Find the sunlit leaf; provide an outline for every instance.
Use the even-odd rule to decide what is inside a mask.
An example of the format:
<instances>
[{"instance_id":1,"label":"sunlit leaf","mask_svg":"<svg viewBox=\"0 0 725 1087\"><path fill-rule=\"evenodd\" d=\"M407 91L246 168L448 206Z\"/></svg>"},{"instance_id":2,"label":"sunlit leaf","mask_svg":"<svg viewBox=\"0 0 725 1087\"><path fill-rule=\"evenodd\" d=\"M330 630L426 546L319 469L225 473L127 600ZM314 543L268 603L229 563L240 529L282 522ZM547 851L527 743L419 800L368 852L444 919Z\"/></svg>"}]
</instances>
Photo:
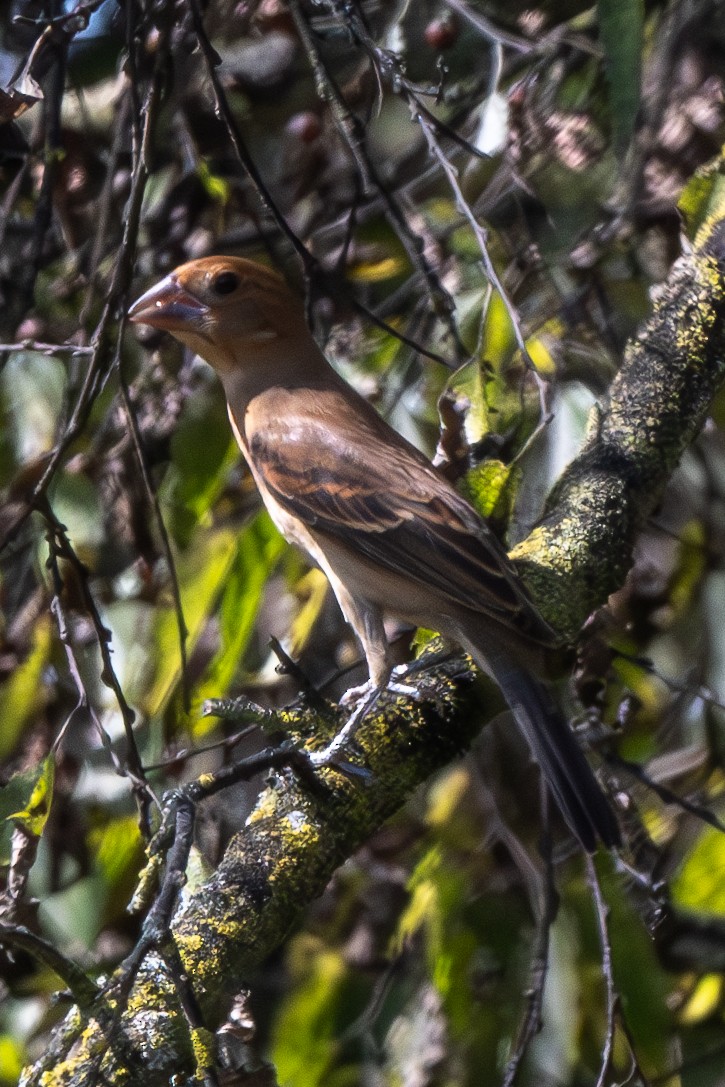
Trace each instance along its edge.
<instances>
[{"instance_id":1,"label":"sunlit leaf","mask_svg":"<svg viewBox=\"0 0 725 1087\"><path fill-rule=\"evenodd\" d=\"M493 458L477 465L466 474L465 483L469 498L482 517L496 521L505 527L510 519L521 477L521 469L516 465L508 465Z\"/></svg>"},{"instance_id":2,"label":"sunlit leaf","mask_svg":"<svg viewBox=\"0 0 725 1087\"><path fill-rule=\"evenodd\" d=\"M725 835L714 828L707 827L703 829L694 848L689 854L682 867L672 883L673 898L680 905L690 909L725 915Z\"/></svg>"},{"instance_id":3,"label":"sunlit leaf","mask_svg":"<svg viewBox=\"0 0 725 1087\"><path fill-rule=\"evenodd\" d=\"M484 325L480 354L480 358L488 362L497 373L510 357L516 345L515 337L511 319L505 304L498 293L494 292L491 296Z\"/></svg>"},{"instance_id":4,"label":"sunlit leaf","mask_svg":"<svg viewBox=\"0 0 725 1087\"><path fill-rule=\"evenodd\" d=\"M19 1040L7 1034L0 1034L0 1083L14 1085L18 1082L22 1068L27 1058L24 1049Z\"/></svg>"},{"instance_id":5,"label":"sunlit leaf","mask_svg":"<svg viewBox=\"0 0 725 1087\"><path fill-rule=\"evenodd\" d=\"M262 512L239 535L235 553L226 567L219 614L220 647L194 693L194 705L200 705L205 699L225 695L237 671L251 635L267 582L287 546L266 512ZM204 718L196 726L203 733L213 726L213 720Z\"/></svg>"},{"instance_id":6,"label":"sunlit leaf","mask_svg":"<svg viewBox=\"0 0 725 1087\"><path fill-rule=\"evenodd\" d=\"M322 571L314 568L307 572L295 587L296 592L304 598L304 602L295 617L290 632L290 652L293 657L297 657L308 643L329 591L329 583Z\"/></svg>"},{"instance_id":7,"label":"sunlit leaf","mask_svg":"<svg viewBox=\"0 0 725 1087\"><path fill-rule=\"evenodd\" d=\"M720 975L710 974L700 979L693 992L680 1012L678 1017L681 1024L690 1025L697 1023L711 1016L719 1007L723 993L723 979Z\"/></svg>"},{"instance_id":8,"label":"sunlit leaf","mask_svg":"<svg viewBox=\"0 0 725 1087\"><path fill-rule=\"evenodd\" d=\"M276 1069L278 1082L294 1087L320 1087L330 1081L326 1078L333 1063L337 1049L336 1027L340 1014L346 975L344 960L338 952L319 950L314 956L308 946L304 951L306 969L303 977L297 976L296 983L283 1003L275 1022L272 1043L272 1056ZM303 942L298 940L292 948L291 962L293 974L297 973L294 966L295 946L298 955Z\"/></svg>"},{"instance_id":9,"label":"sunlit leaf","mask_svg":"<svg viewBox=\"0 0 725 1087\"><path fill-rule=\"evenodd\" d=\"M212 531L200 530L190 547L177 556L176 564L186 624L189 634L189 650L193 649L201 631L217 600L234 560L238 546L239 534L229 527ZM177 619L172 606L158 611L154 619L154 659L157 665L156 675L143 704L144 711L151 717L158 713L170 696L180 677L180 657Z\"/></svg>"},{"instance_id":10,"label":"sunlit leaf","mask_svg":"<svg viewBox=\"0 0 725 1087\"><path fill-rule=\"evenodd\" d=\"M197 171L204 187L209 196L214 200L222 204L226 204L229 201L231 193L231 185L226 179L217 175L213 174L204 160L200 159L197 162Z\"/></svg>"},{"instance_id":11,"label":"sunlit leaf","mask_svg":"<svg viewBox=\"0 0 725 1087\"><path fill-rule=\"evenodd\" d=\"M0 759L8 756L15 748L26 726L43 703L45 694L42 676L48 661L51 647L52 628L50 616L43 616L37 620L33 629L33 642L27 657L15 669L4 683L0 684L0 719L2 723L0 730Z\"/></svg>"},{"instance_id":12,"label":"sunlit leaf","mask_svg":"<svg viewBox=\"0 0 725 1087\"><path fill-rule=\"evenodd\" d=\"M89 835L89 846L93 854L95 866L103 879L109 894L117 889L137 868L141 858L144 844L140 834L136 816L126 816L113 819L92 831Z\"/></svg>"},{"instance_id":13,"label":"sunlit leaf","mask_svg":"<svg viewBox=\"0 0 725 1087\"><path fill-rule=\"evenodd\" d=\"M702 226L711 218L722 215L725 204L725 163L721 156L695 172L684 188L677 205L684 216L690 237L694 237Z\"/></svg>"},{"instance_id":14,"label":"sunlit leaf","mask_svg":"<svg viewBox=\"0 0 725 1087\"><path fill-rule=\"evenodd\" d=\"M26 808L9 813L7 818L20 826L29 834L38 838L42 833L48 818L52 801L54 774L54 760L49 756L41 765L41 772L35 783Z\"/></svg>"},{"instance_id":15,"label":"sunlit leaf","mask_svg":"<svg viewBox=\"0 0 725 1087\"><path fill-rule=\"evenodd\" d=\"M6 818L22 826L27 833L35 837L40 837L47 821L49 814L53 796L53 789L55 774L55 758L50 754L40 763L35 776L34 784L26 805L23 809L9 813Z\"/></svg>"},{"instance_id":16,"label":"sunlit leaf","mask_svg":"<svg viewBox=\"0 0 725 1087\"><path fill-rule=\"evenodd\" d=\"M402 274L405 270L406 263L402 258L390 257L385 257L375 261L360 262L348 269L348 276L354 282L367 283L384 282Z\"/></svg>"},{"instance_id":17,"label":"sunlit leaf","mask_svg":"<svg viewBox=\"0 0 725 1087\"><path fill-rule=\"evenodd\" d=\"M537 372L548 379L552 379L556 373L556 365L553 357L543 338L539 337L531 337L526 342L526 347L530 358L536 368Z\"/></svg>"}]
</instances>

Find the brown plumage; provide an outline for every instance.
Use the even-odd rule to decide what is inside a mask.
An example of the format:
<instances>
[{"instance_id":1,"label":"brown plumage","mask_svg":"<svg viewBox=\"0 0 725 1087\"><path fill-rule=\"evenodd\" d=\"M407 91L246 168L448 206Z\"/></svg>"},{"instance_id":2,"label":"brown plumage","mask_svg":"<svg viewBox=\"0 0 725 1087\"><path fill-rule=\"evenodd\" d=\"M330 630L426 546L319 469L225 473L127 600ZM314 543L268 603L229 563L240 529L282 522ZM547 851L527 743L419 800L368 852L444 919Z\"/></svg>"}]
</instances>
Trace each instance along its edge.
<instances>
[{"instance_id":1,"label":"brown plumage","mask_svg":"<svg viewBox=\"0 0 725 1087\"><path fill-rule=\"evenodd\" d=\"M224 385L232 427L273 520L287 539L304 549L326 573L344 613L362 643L374 688L385 687L392 673L382 614L438 630L463 646L499 686L523 730L566 821L585 848L593 851L599 838L608 847L620 842L615 817L572 733L546 686L534 675L552 632L537 612L499 543L480 517L419 451L394 431L329 365L308 330L300 303L276 273L242 258L212 257L186 263L141 297L129 311L131 320L168 330L213 366Z\"/></svg>"}]
</instances>

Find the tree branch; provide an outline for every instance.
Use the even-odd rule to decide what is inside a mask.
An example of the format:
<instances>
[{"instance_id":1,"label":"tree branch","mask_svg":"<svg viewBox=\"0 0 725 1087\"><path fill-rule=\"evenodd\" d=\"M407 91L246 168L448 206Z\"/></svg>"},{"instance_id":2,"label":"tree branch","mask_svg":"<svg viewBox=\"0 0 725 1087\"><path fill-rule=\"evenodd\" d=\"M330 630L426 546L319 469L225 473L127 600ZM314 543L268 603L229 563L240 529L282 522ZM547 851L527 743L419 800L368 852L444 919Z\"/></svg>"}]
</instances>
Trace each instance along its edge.
<instances>
[{"instance_id":1,"label":"tree branch","mask_svg":"<svg viewBox=\"0 0 725 1087\"><path fill-rule=\"evenodd\" d=\"M589 438L583 451L569 466L549 499L546 518L511 553L545 617L563 634L574 638L587 616L620 587L629 567L636 536L658 503L663 490L682 455L703 426L713 398L725 379L725 218L707 220L698 235L693 252L677 260L665 284L658 289L654 311L637 336L625 348L623 364L610 389L608 407L591 411Z\"/></svg>"}]
</instances>

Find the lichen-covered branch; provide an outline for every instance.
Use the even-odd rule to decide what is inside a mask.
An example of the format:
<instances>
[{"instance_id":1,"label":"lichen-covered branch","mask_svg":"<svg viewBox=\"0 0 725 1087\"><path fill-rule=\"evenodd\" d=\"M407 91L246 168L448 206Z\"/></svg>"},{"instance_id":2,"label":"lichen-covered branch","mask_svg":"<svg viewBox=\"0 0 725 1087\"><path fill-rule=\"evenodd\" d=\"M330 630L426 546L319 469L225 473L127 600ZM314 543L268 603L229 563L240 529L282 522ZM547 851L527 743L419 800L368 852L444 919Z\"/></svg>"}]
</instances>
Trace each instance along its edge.
<instances>
[{"instance_id":1,"label":"lichen-covered branch","mask_svg":"<svg viewBox=\"0 0 725 1087\"><path fill-rule=\"evenodd\" d=\"M469 668L461 658L439 665L421 681L431 697L418 704L391 698L363 724L356 738L372 775L364 783L333 770L324 771L324 790L312 794L287 770L262 795L245 828L232 841L221 864L209 882L187 893L170 930L207 1029L189 1029L177 993L178 986L162 952L152 952L142 963L127 1001L120 1002L111 988L91 1015L74 1010L58 1032L53 1048L24 1076L23 1085L104 1083L160 1085L183 1073L200 1075L213 1059L212 1031L223 1016L230 994L242 987L251 970L281 943L340 863L404 802L413 789L470 743L482 723L480 707L473 710ZM620 585L629 564L633 542L687 445L696 437L725 374L725 220L716 220L704 227L693 253L679 260L659 294L653 315L627 349L606 410L597 414L585 450L569 467L551 499L546 520L516 549L515 556L545 614L563 631L573 633L588 613Z\"/></svg>"},{"instance_id":2,"label":"lichen-covered branch","mask_svg":"<svg viewBox=\"0 0 725 1087\"><path fill-rule=\"evenodd\" d=\"M575 637L586 617L620 587L631 562L632 548L638 532L655 507L679 459L701 429L714 396L725 379L725 220L719 218L708 221L699 233L694 251L676 262L666 283L658 290L654 311L637 336L627 345L622 366L611 387L608 406L594 410L586 447L567 469L549 500L547 516L512 553L540 608L555 628L570 637Z\"/></svg>"},{"instance_id":3,"label":"lichen-covered branch","mask_svg":"<svg viewBox=\"0 0 725 1087\"><path fill-rule=\"evenodd\" d=\"M356 740L371 775L362 779L330 769L322 772L322 788L313 794L298 781L292 771L285 771L262 795L245 828L232 839L221 864L208 882L186 895L172 926L173 940L207 1025L217 1026L232 993L240 988L251 970L284 940L310 901L320 894L336 868L394 812L421 782L468 746L480 727L480 712L461 713L463 706L472 707L470 688L473 675L465 658L455 656L420 678L426 701L414 703L391 698L362 724ZM182 1015L174 979L162 953L151 952L141 965L127 1003L112 986L86 1019L76 1009L66 1021L55 1045L21 1081L26 1085L43 1083L83 1085L99 1083L168 1085L170 1075L205 1064L208 1048L200 1031L190 1032Z\"/></svg>"}]
</instances>

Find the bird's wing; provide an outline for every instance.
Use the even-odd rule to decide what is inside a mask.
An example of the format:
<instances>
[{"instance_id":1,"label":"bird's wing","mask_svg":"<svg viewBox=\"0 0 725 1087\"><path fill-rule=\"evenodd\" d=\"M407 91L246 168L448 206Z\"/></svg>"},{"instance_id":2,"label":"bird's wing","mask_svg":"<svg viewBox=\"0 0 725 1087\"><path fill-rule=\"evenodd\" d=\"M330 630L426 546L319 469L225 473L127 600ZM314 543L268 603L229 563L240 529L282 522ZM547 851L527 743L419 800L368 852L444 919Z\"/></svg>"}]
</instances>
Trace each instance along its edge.
<instances>
[{"instance_id":1,"label":"bird's wing","mask_svg":"<svg viewBox=\"0 0 725 1087\"><path fill-rule=\"evenodd\" d=\"M374 414L350 414L346 403L322 410L318 403L308 412L278 414L248 434L248 453L269 494L289 514L298 519L318 537L332 537L373 564L431 589L457 606L484 613L540 642L552 642L553 635L523 590L498 540L475 512L420 452L391 430Z\"/></svg>"}]
</instances>

